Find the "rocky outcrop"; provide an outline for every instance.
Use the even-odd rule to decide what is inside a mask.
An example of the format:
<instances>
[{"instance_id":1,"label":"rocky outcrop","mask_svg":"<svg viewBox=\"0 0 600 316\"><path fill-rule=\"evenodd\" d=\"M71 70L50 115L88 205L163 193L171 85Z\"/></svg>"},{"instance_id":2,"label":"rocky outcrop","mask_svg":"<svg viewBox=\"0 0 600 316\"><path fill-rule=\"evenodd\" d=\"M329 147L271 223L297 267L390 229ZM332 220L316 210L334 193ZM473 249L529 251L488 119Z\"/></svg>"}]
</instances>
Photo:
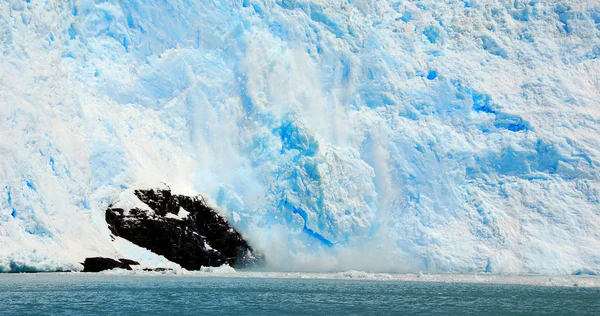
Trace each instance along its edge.
<instances>
[{"instance_id":1,"label":"rocky outcrop","mask_svg":"<svg viewBox=\"0 0 600 316\"><path fill-rule=\"evenodd\" d=\"M91 258L86 258L83 264L84 268L82 272L98 272L106 270L111 270L115 268L125 269L128 270L132 270L131 265L139 265L139 263L135 261L128 259L121 259L117 260L109 258L99 257L93 257Z\"/></svg>"},{"instance_id":2,"label":"rocky outcrop","mask_svg":"<svg viewBox=\"0 0 600 316\"><path fill-rule=\"evenodd\" d=\"M133 193L147 208L139 205L129 209L116 206L109 208L106 213L106 220L112 233L130 241L135 244L159 254L189 270L197 270L204 266L220 266L224 264L239 268L255 266L263 262L263 258L255 252L235 229L228 223L226 219L209 207L200 196L192 197L172 194L170 190L137 190Z\"/></svg>"}]
</instances>

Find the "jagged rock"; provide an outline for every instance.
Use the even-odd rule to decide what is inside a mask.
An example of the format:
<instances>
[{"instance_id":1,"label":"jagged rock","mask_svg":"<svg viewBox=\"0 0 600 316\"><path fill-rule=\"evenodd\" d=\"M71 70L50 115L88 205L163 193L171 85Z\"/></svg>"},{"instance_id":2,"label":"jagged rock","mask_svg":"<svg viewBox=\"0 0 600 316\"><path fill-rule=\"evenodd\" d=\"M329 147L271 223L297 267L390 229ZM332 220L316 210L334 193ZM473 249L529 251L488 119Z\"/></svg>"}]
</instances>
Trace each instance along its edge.
<instances>
[{"instance_id":1,"label":"jagged rock","mask_svg":"<svg viewBox=\"0 0 600 316\"><path fill-rule=\"evenodd\" d=\"M139 265L139 262L129 259L123 258L122 258L117 259L122 263L124 264L131 265Z\"/></svg>"},{"instance_id":2,"label":"jagged rock","mask_svg":"<svg viewBox=\"0 0 600 316\"><path fill-rule=\"evenodd\" d=\"M114 259L101 257L92 257L90 258L86 258L83 264L84 268L83 272L98 272L106 270L110 270L115 268L119 268L128 270L132 270L131 265L139 265L139 263L133 260L127 259L119 259L118 261Z\"/></svg>"},{"instance_id":3,"label":"jagged rock","mask_svg":"<svg viewBox=\"0 0 600 316\"><path fill-rule=\"evenodd\" d=\"M204 266L220 266L224 264L239 268L253 266L261 263L263 258L255 252L235 229L220 215L205 204L201 196L192 197L181 195L173 195L170 190L135 190L134 194L142 202L147 205L149 209L134 208L130 209L111 207L106 211L106 220L112 233L130 241L135 244L159 254L189 270L197 270Z\"/></svg>"}]
</instances>

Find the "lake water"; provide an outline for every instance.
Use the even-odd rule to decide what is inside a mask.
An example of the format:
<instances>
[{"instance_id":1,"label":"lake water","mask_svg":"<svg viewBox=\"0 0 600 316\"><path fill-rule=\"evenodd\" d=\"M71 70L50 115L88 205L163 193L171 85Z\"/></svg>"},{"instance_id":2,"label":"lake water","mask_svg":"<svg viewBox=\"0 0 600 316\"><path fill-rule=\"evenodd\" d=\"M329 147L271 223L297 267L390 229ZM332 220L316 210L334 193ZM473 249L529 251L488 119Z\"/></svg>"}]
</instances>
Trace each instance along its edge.
<instances>
[{"instance_id":1,"label":"lake water","mask_svg":"<svg viewBox=\"0 0 600 316\"><path fill-rule=\"evenodd\" d=\"M489 284L420 282L308 278L273 278L148 275L109 275L72 273L59 274L0 275L0 315L26 315L39 314L86 315L90 314L103 315L175 314L268 315L427 315L435 314L456 315L554 314L565 315L600 315L600 288Z\"/></svg>"}]
</instances>

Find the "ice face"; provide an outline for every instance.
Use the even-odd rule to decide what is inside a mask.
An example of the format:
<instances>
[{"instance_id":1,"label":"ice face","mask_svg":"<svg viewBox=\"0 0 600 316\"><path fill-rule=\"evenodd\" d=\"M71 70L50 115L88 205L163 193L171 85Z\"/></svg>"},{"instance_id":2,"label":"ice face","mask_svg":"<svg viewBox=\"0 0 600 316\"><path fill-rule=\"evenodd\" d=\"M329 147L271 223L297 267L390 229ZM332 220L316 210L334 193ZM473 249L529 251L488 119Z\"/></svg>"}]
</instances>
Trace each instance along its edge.
<instances>
[{"instance_id":1,"label":"ice face","mask_svg":"<svg viewBox=\"0 0 600 316\"><path fill-rule=\"evenodd\" d=\"M212 204L221 208L239 230L265 252L273 269L354 269L408 271L484 271L498 273L570 273L582 269L600 271L600 62L600 8L585 0L563 4L552 1L403 1L185 1L90 1L9 1L0 4L0 171L0 270L75 269L84 256L117 255L119 250L110 240L103 213L126 189L154 187L166 183L180 193L203 193Z\"/></svg>"}]
</instances>

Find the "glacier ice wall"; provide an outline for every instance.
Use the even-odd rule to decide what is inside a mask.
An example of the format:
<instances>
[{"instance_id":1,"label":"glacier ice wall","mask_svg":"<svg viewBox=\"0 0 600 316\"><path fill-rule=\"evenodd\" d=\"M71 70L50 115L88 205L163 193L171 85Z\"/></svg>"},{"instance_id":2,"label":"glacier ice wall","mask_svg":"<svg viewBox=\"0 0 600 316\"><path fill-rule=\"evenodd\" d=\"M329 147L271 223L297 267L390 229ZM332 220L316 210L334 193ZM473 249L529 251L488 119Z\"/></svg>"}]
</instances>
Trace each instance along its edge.
<instances>
[{"instance_id":1,"label":"glacier ice wall","mask_svg":"<svg viewBox=\"0 0 600 316\"><path fill-rule=\"evenodd\" d=\"M81 259L90 255L119 255L106 228L103 212L124 190L166 184L183 193L201 193L224 212L244 234L266 253L272 269L427 271L515 273L572 273L581 269L600 272L600 6L591 1L514 0L410 1L235 0L227 1L181 0L4 0L0 4L0 271L78 269Z\"/></svg>"}]
</instances>

